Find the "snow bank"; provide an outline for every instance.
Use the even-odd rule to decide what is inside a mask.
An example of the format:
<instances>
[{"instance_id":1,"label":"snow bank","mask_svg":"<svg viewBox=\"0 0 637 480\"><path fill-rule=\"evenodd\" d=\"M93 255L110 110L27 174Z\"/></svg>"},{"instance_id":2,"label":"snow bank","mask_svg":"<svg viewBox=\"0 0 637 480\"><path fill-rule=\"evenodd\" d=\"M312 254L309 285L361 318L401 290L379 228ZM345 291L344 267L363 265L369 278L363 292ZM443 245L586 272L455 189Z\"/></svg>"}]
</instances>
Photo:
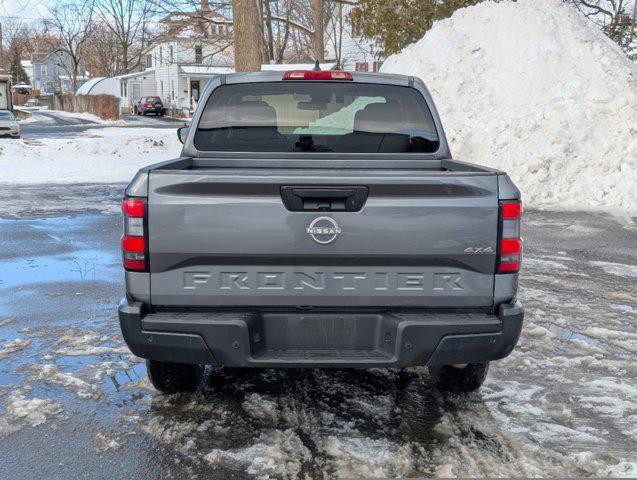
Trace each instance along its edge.
<instances>
[{"instance_id":1,"label":"snow bank","mask_svg":"<svg viewBox=\"0 0 637 480\"><path fill-rule=\"evenodd\" d=\"M637 66L628 60L618 48L574 9L558 0L520 0L500 3L488 2L459 10L450 18L439 22L419 41L387 59L381 71L420 76L428 86L437 103L455 158L506 170L521 189L527 205L540 208L582 210L611 209L630 214L637 214Z\"/></svg>"},{"instance_id":2,"label":"snow bank","mask_svg":"<svg viewBox=\"0 0 637 480\"><path fill-rule=\"evenodd\" d=\"M48 110L57 116L73 119L77 119L86 120L96 123L108 125L125 125L127 122L121 119L115 120L106 120L96 115L86 112L70 112L59 110Z\"/></svg>"},{"instance_id":3,"label":"snow bank","mask_svg":"<svg viewBox=\"0 0 637 480\"><path fill-rule=\"evenodd\" d=\"M140 128L109 128L86 130L82 136L68 139L48 138L40 140L10 141L0 142L0 183L28 184L47 183L126 183L131 179L138 169L146 165L170 159L179 155L181 147L174 129Z\"/></svg>"}]
</instances>

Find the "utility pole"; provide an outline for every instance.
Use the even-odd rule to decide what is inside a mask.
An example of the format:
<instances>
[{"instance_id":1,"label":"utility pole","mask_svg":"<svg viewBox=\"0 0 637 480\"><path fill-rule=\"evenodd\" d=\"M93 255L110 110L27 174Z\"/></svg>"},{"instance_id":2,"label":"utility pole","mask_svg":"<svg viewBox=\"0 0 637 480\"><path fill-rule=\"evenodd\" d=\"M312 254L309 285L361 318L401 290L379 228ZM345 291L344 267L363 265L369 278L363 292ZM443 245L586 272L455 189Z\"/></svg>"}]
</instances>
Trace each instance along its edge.
<instances>
[{"instance_id":1,"label":"utility pole","mask_svg":"<svg viewBox=\"0 0 637 480\"><path fill-rule=\"evenodd\" d=\"M2 26L2 22L0 22L0 71L3 71L4 67L4 63L3 44L3 37Z\"/></svg>"}]
</instances>

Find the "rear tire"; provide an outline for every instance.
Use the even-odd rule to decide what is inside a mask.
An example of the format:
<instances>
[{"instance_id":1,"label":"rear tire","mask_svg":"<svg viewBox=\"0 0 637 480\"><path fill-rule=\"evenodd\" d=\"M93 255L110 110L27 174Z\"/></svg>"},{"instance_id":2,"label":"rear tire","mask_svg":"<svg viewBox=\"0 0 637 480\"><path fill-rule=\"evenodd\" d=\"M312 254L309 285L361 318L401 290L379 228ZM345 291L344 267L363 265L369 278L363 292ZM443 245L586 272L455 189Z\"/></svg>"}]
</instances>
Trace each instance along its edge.
<instances>
[{"instance_id":1,"label":"rear tire","mask_svg":"<svg viewBox=\"0 0 637 480\"><path fill-rule=\"evenodd\" d=\"M201 383L204 372L204 365L183 364L177 363L148 360L146 362L148 377L154 387L164 393L189 392L195 391Z\"/></svg>"},{"instance_id":2,"label":"rear tire","mask_svg":"<svg viewBox=\"0 0 637 480\"><path fill-rule=\"evenodd\" d=\"M437 388L442 391L461 392L467 392L474 391L480 388L487 376L489 366L489 362L482 362L478 363L470 363L464 368L457 368L453 366L429 366L430 375Z\"/></svg>"}]
</instances>

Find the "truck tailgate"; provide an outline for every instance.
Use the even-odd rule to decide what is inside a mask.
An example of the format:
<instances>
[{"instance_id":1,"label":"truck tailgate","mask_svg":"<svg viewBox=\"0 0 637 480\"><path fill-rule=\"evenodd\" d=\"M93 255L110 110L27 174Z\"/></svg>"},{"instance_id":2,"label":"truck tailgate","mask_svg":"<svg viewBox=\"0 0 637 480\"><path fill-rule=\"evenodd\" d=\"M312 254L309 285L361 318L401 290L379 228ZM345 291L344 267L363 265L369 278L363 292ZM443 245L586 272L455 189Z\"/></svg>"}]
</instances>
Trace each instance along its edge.
<instances>
[{"instance_id":1,"label":"truck tailgate","mask_svg":"<svg viewBox=\"0 0 637 480\"><path fill-rule=\"evenodd\" d=\"M229 307L248 306L297 307L304 306L341 307L487 307L492 305L498 225L497 174L478 172L399 171L283 170L244 169L239 170L223 169L199 171L152 171L149 176L148 203L148 224L151 282L151 303L157 306ZM368 197L359 211L289 211L282 198L281 189L287 186L331 189L364 186ZM320 216L331 220L321 220L309 227Z\"/></svg>"}]
</instances>

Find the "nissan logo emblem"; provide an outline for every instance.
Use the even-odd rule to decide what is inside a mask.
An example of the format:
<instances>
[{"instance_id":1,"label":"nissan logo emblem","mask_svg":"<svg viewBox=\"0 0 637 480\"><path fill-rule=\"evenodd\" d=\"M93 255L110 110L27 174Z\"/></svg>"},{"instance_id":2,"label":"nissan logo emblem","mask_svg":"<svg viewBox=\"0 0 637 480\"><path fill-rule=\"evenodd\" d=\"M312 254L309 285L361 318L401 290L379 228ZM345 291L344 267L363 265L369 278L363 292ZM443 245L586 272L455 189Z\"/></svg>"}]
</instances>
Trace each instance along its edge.
<instances>
[{"instance_id":1,"label":"nissan logo emblem","mask_svg":"<svg viewBox=\"0 0 637 480\"><path fill-rule=\"evenodd\" d=\"M332 219L328 217L319 217L314 219L306 229L306 232L311 236L313 240L320 244L328 244L334 241L341 232L341 230L336 222Z\"/></svg>"}]
</instances>

